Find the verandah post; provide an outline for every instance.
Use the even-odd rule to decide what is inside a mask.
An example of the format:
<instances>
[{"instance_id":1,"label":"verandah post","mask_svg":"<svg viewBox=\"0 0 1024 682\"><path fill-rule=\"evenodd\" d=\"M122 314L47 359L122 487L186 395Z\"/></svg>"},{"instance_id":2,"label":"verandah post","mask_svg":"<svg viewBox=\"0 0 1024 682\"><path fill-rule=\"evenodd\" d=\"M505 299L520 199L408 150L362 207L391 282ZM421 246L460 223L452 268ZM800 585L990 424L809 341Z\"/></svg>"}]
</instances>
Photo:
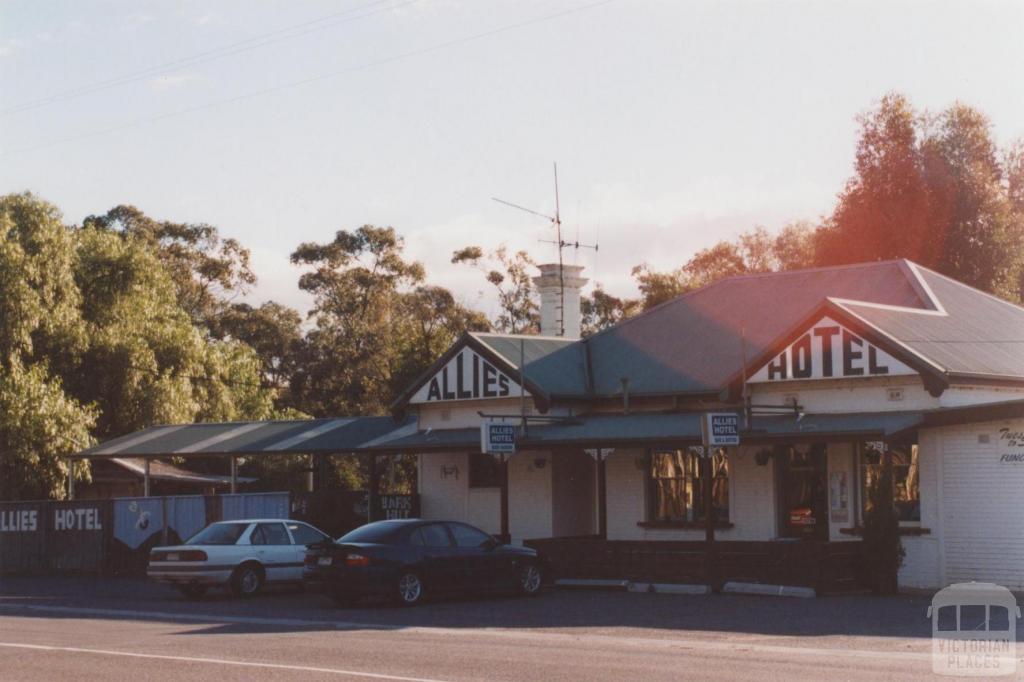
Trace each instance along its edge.
<instances>
[{"instance_id":1,"label":"verandah post","mask_svg":"<svg viewBox=\"0 0 1024 682\"><path fill-rule=\"evenodd\" d=\"M607 484L606 455L601 450L597 459L597 471L598 519L598 534L601 539L607 539Z\"/></svg>"},{"instance_id":2,"label":"verandah post","mask_svg":"<svg viewBox=\"0 0 1024 682\"><path fill-rule=\"evenodd\" d=\"M702 493L704 500L705 530L705 562L706 582L711 589L717 589L717 568L714 525L712 492L713 492L712 480L713 472L711 448L705 444L701 465Z\"/></svg>"},{"instance_id":3,"label":"verandah post","mask_svg":"<svg viewBox=\"0 0 1024 682\"><path fill-rule=\"evenodd\" d=\"M500 454L501 470L500 521L502 541L507 543L511 543L509 520L509 486L508 457Z\"/></svg>"},{"instance_id":4,"label":"verandah post","mask_svg":"<svg viewBox=\"0 0 1024 682\"><path fill-rule=\"evenodd\" d=\"M379 493L379 472L377 458L376 454L372 453L368 455L368 484L367 507L367 521L370 522L376 520L376 513L377 501Z\"/></svg>"}]
</instances>

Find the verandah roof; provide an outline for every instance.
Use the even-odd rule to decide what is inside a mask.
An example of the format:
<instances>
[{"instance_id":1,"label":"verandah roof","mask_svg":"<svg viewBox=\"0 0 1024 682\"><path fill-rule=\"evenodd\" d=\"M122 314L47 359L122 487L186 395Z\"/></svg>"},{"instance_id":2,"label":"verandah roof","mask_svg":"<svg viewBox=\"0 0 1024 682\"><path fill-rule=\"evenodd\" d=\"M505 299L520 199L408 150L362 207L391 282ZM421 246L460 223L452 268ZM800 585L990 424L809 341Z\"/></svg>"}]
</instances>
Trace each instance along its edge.
<instances>
[{"instance_id":1,"label":"verandah roof","mask_svg":"<svg viewBox=\"0 0 1024 682\"><path fill-rule=\"evenodd\" d=\"M177 456L184 456L341 453L355 452L364 444L415 423L414 419L397 421L390 417L346 417L306 420L238 422L170 425L156 426L113 439L72 455L72 459Z\"/></svg>"},{"instance_id":2,"label":"verandah roof","mask_svg":"<svg viewBox=\"0 0 1024 682\"><path fill-rule=\"evenodd\" d=\"M523 450L562 446L589 447L623 447L643 445L697 445L701 441L700 413L641 413L628 415L617 414L574 417L558 423L530 425L527 434L518 440L517 447ZM898 412L845 414L806 414L799 418L795 415L755 416L750 428L741 432L741 440L747 443L767 442L786 439L827 439L846 438L879 439L893 438L912 431L923 422L925 412ZM473 428L414 431L410 429L395 437L384 436L362 450L383 452L476 451L480 444L480 430Z\"/></svg>"}]
</instances>

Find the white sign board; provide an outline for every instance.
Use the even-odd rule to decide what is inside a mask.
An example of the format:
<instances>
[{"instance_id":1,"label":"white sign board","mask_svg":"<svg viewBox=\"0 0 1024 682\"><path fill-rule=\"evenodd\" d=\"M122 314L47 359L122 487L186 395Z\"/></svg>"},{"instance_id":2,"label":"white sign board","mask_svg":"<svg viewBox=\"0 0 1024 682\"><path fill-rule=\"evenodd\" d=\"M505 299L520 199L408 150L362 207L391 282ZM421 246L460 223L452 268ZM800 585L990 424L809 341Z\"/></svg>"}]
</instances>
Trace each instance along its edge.
<instances>
[{"instance_id":1,"label":"white sign board","mask_svg":"<svg viewBox=\"0 0 1024 682\"><path fill-rule=\"evenodd\" d=\"M739 445L739 415L734 413L708 413L703 416L702 433L704 445L710 448Z\"/></svg>"},{"instance_id":2,"label":"white sign board","mask_svg":"<svg viewBox=\"0 0 1024 682\"><path fill-rule=\"evenodd\" d=\"M520 385L509 376L468 347L464 347L455 355L432 377L421 386L409 401L414 404L453 401L516 397L521 395Z\"/></svg>"},{"instance_id":3,"label":"white sign board","mask_svg":"<svg viewBox=\"0 0 1024 682\"><path fill-rule=\"evenodd\" d=\"M515 450L517 426L513 423L485 420L481 425L481 451L487 454L498 455L507 455L514 454Z\"/></svg>"},{"instance_id":4,"label":"white sign board","mask_svg":"<svg viewBox=\"0 0 1024 682\"><path fill-rule=\"evenodd\" d=\"M829 317L823 317L795 341L751 375L747 382L754 383L776 383L784 381L794 381L902 375L913 375L915 371L885 351L872 344Z\"/></svg>"}]
</instances>

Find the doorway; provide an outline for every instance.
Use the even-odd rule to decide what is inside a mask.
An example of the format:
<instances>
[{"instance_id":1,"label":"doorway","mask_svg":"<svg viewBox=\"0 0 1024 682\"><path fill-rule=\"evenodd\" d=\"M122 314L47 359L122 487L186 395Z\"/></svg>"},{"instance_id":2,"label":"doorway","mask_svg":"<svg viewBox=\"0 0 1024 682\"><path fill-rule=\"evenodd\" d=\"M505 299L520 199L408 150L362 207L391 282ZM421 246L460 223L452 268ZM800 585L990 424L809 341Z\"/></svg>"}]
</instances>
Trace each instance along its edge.
<instances>
[{"instance_id":1,"label":"doorway","mask_svg":"<svg viewBox=\"0 0 1024 682\"><path fill-rule=\"evenodd\" d=\"M779 536L787 538L815 539L825 541L829 539L828 509L827 446L823 443L807 445L780 446L775 449L776 472L778 484L777 493L779 516L778 522Z\"/></svg>"}]
</instances>

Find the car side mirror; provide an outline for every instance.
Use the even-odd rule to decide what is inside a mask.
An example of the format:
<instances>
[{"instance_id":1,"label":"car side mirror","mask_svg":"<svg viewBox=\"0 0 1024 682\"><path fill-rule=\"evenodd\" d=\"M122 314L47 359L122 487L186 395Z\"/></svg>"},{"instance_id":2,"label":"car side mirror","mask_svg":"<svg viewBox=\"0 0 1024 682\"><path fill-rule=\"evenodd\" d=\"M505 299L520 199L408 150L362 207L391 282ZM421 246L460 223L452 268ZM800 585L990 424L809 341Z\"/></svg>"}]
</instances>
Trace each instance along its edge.
<instances>
[{"instance_id":1,"label":"car side mirror","mask_svg":"<svg viewBox=\"0 0 1024 682\"><path fill-rule=\"evenodd\" d=\"M500 541L492 536L485 541L483 545L484 550L488 551L492 551L501 545Z\"/></svg>"}]
</instances>

